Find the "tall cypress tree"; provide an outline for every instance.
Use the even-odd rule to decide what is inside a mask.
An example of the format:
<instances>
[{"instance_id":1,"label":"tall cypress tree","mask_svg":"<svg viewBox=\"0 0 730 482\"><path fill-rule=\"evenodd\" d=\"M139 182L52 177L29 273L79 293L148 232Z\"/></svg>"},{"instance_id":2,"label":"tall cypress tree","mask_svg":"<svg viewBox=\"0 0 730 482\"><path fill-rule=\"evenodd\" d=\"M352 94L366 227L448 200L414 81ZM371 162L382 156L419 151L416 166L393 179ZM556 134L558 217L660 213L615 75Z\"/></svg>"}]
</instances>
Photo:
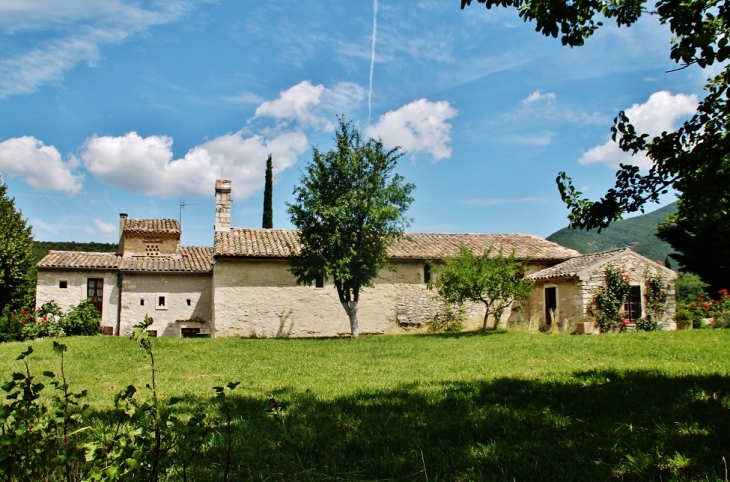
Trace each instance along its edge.
<instances>
[{"instance_id":1,"label":"tall cypress tree","mask_svg":"<svg viewBox=\"0 0 730 482\"><path fill-rule=\"evenodd\" d=\"M270 153L266 165L265 183L264 198L263 215L262 228L269 229L273 229L273 209L272 205L273 189L273 176L272 157Z\"/></svg>"}]
</instances>

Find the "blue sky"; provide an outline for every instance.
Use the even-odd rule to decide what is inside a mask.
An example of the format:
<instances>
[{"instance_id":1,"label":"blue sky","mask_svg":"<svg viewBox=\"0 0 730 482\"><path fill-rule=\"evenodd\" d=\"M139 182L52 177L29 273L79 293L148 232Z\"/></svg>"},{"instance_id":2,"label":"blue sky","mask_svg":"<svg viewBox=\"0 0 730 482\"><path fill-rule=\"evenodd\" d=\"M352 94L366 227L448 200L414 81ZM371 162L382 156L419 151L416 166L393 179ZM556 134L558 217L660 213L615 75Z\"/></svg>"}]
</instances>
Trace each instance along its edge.
<instances>
[{"instance_id":1,"label":"blue sky","mask_svg":"<svg viewBox=\"0 0 730 482\"><path fill-rule=\"evenodd\" d=\"M117 0L0 0L0 174L39 240L116 241L119 212L135 217L179 217L181 199L185 200L183 243L190 245L212 245L215 178L233 179L233 225L260 228L265 159L272 152L275 167L274 226L291 228L285 208L314 147L330 149L337 114L343 114L368 136L380 136L386 145L404 147L398 170L415 185L411 231L531 233L547 236L568 223L554 180L563 169L588 196L596 198L612 185L619 161L648 166L645 157L628 159L609 141L612 118L625 109L641 130L654 134L674 128L694 110L709 72L695 67L670 74L670 32L653 18L645 18L629 29L605 26L581 48L570 49L521 22L514 10L491 9L476 4L461 11L458 0L375 1L371 2L206 0L131 1Z\"/></svg>"}]
</instances>

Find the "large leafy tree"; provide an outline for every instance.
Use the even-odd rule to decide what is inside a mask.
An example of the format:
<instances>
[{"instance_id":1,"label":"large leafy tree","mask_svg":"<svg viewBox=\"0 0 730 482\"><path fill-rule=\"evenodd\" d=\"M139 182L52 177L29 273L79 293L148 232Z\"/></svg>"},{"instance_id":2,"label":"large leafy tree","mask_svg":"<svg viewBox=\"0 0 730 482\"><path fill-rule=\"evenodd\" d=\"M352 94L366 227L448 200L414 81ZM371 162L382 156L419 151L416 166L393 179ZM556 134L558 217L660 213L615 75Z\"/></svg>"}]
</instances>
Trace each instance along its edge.
<instances>
[{"instance_id":1,"label":"large leafy tree","mask_svg":"<svg viewBox=\"0 0 730 482\"><path fill-rule=\"evenodd\" d=\"M371 286L379 271L386 264L388 246L401 235L410 222L405 213L413 200L410 194L416 186L405 182L402 176L394 172L400 155L399 148L386 150L380 140L363 141L359 132L348 122L340 118L335 134L336 148L324 153L315 148L312 161L308 164L298 187L294 188L295 202L287 205L292 222L299 230L300 252L292 260L291 272L297 277L297 283L309 285L320 279L332 279L341 303L349 318L352 338L359 335L357 316L359 298L362 287Z\"/></svg>"},{"instance_id":2,"label":"large leafy tree","mask_svg":"<svg viewBox=\"0 0 730 482\"><path fill-rule=\"evenodd\" d=\"M685 269L697 272L714 285L717 279L727 280L730 274L730 254L718 250L706 251L704 245L711 241L710 236L726 246L730 241L730 142L727 137L727 129L730 122L730 108L727 103L730 64L724 64L715 76L708 79L706 97L700 102L695 115L674 132L665 132L653 138L636 130L624 112L619 113L612 128L613 138L623 150L634 154L643 153L654 163L647 173L641 173L636 166L622 164L617 172L615 185L599 201L589 201L573 186L570 178L562 171L556 180L562 197L570 210L569 218L572 226L580 228L602 228L621 217L622 213L642 211L648 202L656 201L671 189L679 193L678 217L668 221L661 235L686 256L679 258ZM615 21L618 26L631 26L641 15L650 14L669 27L672 33L670 57L681 69L693 66L701 68L726 61L730 56L730 12L727 2L715 0L659 0L652 5L644 0L476 0L488 7L514 7L524 21L535 22L536 30L547 36L560 37L563 44L573 47L582 45L602 24L601 18ZM710 269L701 266L702 256L713 258ZM462 0L461 7L472 4L474 0Z\"/></svg>"},{"instance_id":3,"label":"large leafy tree","mask_svg":"<svg viewBox=\"0 0 730 482\"><path fill-rule=\"evenodd\" d=\"M447 302L459 304L468 301L485 304L485 311L482 330L487 332L489 316L494 318L493 329L497 327L504 312L515 300L526 299L531 295L533 282L525 277L526 262L516 260L514 252L504 257L501 247L495 254L490 248L480 255L474 253L467 247L461 246L456 257L444 260L444 265L437 279L431 284Z\"/></svg>"},{"instance_id":4,"label":"large leafy tree","mask_svg":"<svg viewBox=\"0 0 730 482\"><path fill-rule=\"evenodd\" d=\"M7 197L7 185L0 180L0 313L7 307L15 307L22 302L23 289L26 284L26 274L31 266L31 252L33 240L31 228L27 226L21 212L15 208L14 199Z\"/></svg>"}]
</instances>

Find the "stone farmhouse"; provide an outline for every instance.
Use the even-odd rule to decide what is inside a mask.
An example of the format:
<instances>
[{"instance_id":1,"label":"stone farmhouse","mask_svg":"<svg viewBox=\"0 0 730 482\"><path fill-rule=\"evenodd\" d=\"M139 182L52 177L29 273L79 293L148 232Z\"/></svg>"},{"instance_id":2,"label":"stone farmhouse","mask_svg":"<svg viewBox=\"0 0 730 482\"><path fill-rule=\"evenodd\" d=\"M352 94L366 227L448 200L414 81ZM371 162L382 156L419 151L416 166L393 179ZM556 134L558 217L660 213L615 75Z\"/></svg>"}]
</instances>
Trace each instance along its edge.
<instances>
[{"instance_id":1,"label":"stone farmhouse","mask_svg":"<svg viewBox=\"0 0 730 482\"><path fill-rule=\"evenodd\" d=\"M214 247L180 247L180 223L169 219L131 219L120 213L118 253L99 253L52 251L37 264L37 305L53 300L65 310L85 299L91 299L101 314L104 334L127 335L147 314L155 320L150 329L158 336L324 337L349 335L349 322L330 280L317 280L314 286L298 286L288 268L290 258L298 250L298 236L295 230L235 228L230 226L231 181L217 180ZM528 276L536 282L531 297L505 314L502 323L531 318L543 325L557 319L561 324L579 321L585 316L608 263L630 273L632 289L626 315L634 320L644 315L642 292L646 273L660 273L671 287L664 320L669 328L674 311L674 272L627 249L584 255L531 234L467 234L409 233L390 247L388 267L381 272L373 287L362 290L358 314L361 333L381 334L419 331L443 308L438 296L427 287L433 265L456 254L462 244L480 253L489 247L515 253L518 259L528 259ZM472 304L467 311L467 329L481 326L484 307Z\"/></svg>"}]
</instances>

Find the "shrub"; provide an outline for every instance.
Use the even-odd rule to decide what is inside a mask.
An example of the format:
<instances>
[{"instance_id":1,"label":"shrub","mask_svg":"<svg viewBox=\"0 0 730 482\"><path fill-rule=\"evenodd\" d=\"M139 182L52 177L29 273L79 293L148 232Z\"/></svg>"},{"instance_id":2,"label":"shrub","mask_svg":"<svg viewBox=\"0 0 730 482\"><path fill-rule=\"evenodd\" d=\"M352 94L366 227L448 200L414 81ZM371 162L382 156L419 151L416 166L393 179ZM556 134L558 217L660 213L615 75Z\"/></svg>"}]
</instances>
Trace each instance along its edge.
<instances>
[{"instance_id":1,"label":"shrub","mask_svg":"<svg viewBox=\"0 0 730 482\"><path fill-rule=\"evenodd\" d=\"M590 308L590 314L595 318L599 325L602 332L617 328L622 319L621 313L625 302L630 291L629 275L626 273L620 273L618 269L609 265L605 271L605 285L598 288L594 301L595 306Z\"/></svg>"},{"instance_id":2,"label":"shrub","mask_svg":"<svg viewBox=\"0 0 730 482\"><path fill-rule=\"evenodd\" d=\"M69 312L60 319L59 324L63 331L67 336L82 335L95 335L101 332L101 315L90 301L84 300L76 306L72 306Z\"/></svg>"},{"instance_id":3,"label":"shrub","mask_svg":"<svg viewBox=\"0 0 730 482\"><path fill-rule=\"evenodd\" d=\"M699 328L705 326L705 320L711 318L716 322L723 322L730 314L730 293L727 289L723 289L718 292L719 297L715 300L706 299L702 297L697 297L694 302L678 304L676 319L679 322L691 321L694 328Z\"/></svg>"},{"instance_id":4,"label":"shrub","mask_svg":"<svg viewBox=\"0 0 730 482\"><path fill-rule=\"evenodd\" d=\"M463 303L451 303L445 302L443 304L443 308L428 324L428 332L435 333L450 333L462 331L466 312L466 309Z\"/></svg>"},{"instance_id":5,"label":"shrub","mask_svg":"<svg viewBox=\"0 0 730 482\"><path fill-rule=\"evenodd\" d=\"M20 341L24 340L24 335L23 331L24 325L23 323L24 319L18 312L5 309L3 313L0 316L0 342Z\"/></svg>"},{"instance_id":6,"label":"shrub","mask_svg":"<svg viewBox=\"0 0 730 482\"><path fill-rule=\"evenodd\" d=\"M652 315L649 315L645 318L640 318L636 320L636 326L637 330L642 331L654 331L658 330L660 325L659 322L654 319Z\"/></svg>"}]
</instances>

